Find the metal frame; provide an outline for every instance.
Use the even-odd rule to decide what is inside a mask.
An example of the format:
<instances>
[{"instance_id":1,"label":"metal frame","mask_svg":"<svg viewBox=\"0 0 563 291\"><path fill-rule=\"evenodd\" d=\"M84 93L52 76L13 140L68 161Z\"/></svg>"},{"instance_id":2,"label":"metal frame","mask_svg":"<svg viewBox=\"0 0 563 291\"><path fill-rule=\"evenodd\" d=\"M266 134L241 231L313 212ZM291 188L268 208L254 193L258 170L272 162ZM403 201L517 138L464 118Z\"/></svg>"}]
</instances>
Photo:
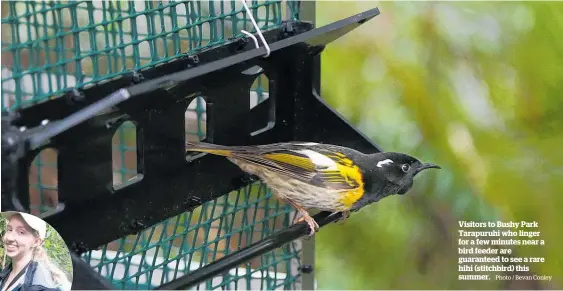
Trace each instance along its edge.
<instances>
[{"instance_id":1,"label":"metal frame","mask_svg":"<svg viewBox=\"0 0 563 291\"><path fill-rule=\"evenodd\" d=\"M315 290L315 255L316 257L315 248L315 235L301 240L302 259L301 266L301 288L304 290ZM315 28L316 24L316 1L305 1L301 3L299 19L303 21L310 21ZM313 65L313 89L320 94L320 89L321 59L320 55L314 56Z\"/></svg>"},{"instance_id":2,"label":"metal frame","mask_svg":"<svg viewBox=\"0 0 563 291\"><path fill-rule=\"evenodd\" d=\"M184 112L190 102L199 95L207 99L208 128L206 141L229 145L259 144L291 140L303 140L339 144L365 152L380 152L380 148L352 127L320 98L320 54L326 45L379 14L376 8L316 29L308 21L286 22L280 28L264 32L272 53L264 59L265 47L255 48L253 43L245 38L155 67L82 90L71 90L67 95L19 111L2 119L2 159L10 161L2 169L3 179L10 187L2 187L2 209L29 212L28 171L34 157L45 147L58 148L60 210L42 216L51 225L57 229L75 256L114 240L137 232L173 216L189 210L249 183L242 171L226 159L208 155L193 157L186 163L184 143ZM237 264L304 236L307 232L306 224L299 224L162 286L161 289L175 289L194 285ZM111 137L120 124L128 119L137 123L138 167L141 178L117 189L112 188L111 151ZM249 111L248 92L255 76L240 73L254 66L261 66L270 81L270 98ZM91 270L75 267L75 277L85 279L76 285L88 289L103 289L108 284ZM270 126L259 134L251 135L253 120L267 120ZM340 216L321 213L314 217L321 226L337 220ZM303 287L314 289L314 271L304 276ZM314 266L314 246L312 241L303 258ZM91 232L100 225L106 226L103 232ZM221 176L216 175L216 168L222 168ZM30 128L21 132L20 127ZM52 121L45 125L44 120Z\"/></svg>"}]
</instances>

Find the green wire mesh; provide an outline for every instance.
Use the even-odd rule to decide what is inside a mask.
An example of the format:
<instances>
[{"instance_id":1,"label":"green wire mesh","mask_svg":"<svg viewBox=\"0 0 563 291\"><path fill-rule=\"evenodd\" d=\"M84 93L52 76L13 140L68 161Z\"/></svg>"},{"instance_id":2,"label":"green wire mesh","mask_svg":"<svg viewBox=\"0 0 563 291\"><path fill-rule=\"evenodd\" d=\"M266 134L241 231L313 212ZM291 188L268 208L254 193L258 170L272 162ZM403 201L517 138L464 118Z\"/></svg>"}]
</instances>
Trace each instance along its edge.
<instances>
[{"instance_id":1,"label":"green wire mesh","mask_svg":"<svg viewBox=\"0 0 563 291\"><path fill-rule=\"evenodd\" d=\"M113 79L131 71L157 65L242 36L241 29L256 32L240 1L9 1L2 4L2 111L15 110L55 98L73 87L83 88ZM95 270L110 280L116 289L152 289L247 246L289 226L294 216L294 210L272 198L271 190L259 182L223 196L135 234L116 240L82 256ZM299 271L301 252L300 241L294 241L210 280L197 287L207 289L300 289ZM38 214L56 207L58 202L57 155L55 149L45 149L33 160L29 177L30 205L32 213ZM112 139L113 155L114 188L137 176L136 125L128 121L120 126ZM254 18L262 30L278 27L284 19L298 19L299 1L247 1ZM203 98L197 97L186 110L186 141L204 140L206 129L206 105ZM268 79L261 74L252 85L250 97L252 107L268 98Z\"/></svg>"},{"instance_id":2,"label":"green wire mesh","mask_svg":"<svg viewBox=\"0 0 563 291\"><path fill-rule=\"evenodd\" d=\"M262 185L255 185L234 192L207 203L194 210L169 219L136 235L130 236L111 243L98 250L86 253L84 257L92 265L95 270L107 277L111 278L116 288L123 289L152 289L200 267L270 235L276 230L286 227L291 221L291 211L276 200L272 200L267 188ZM224 286L229 289L243 288L247 289L296 289L300 254L298 241L254 259L219 277L206 282L200 287L209 290Z\"/></svg>"},{"instance_id":3,"label":"green wire mesh","mask_svg":"<svg viewBox=\"0 0 563 291\"><path fill-rule=\"evenodd\" d=\"M243 36L241 30L256 32L240 1L51 1L9 1L2 4L2 110L13 109L29 106L50 98L55 98L72 87L85 87L120 76L128 72L164 63L184 55L227 42L230 38ZM299 2L282 3L282 1L250 1L249 6L259 27L264 30L279 26L288 7L291 19L297 16Z\"/></svg>"}]
</instances>

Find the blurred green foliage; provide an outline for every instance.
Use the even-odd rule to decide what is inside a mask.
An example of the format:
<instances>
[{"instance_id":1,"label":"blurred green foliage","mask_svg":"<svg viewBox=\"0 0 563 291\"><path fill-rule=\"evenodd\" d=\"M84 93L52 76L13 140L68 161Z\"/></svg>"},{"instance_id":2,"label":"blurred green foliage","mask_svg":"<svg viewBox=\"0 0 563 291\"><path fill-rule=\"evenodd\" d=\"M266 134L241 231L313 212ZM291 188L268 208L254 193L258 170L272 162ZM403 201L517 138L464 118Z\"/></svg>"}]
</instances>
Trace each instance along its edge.
<instances>
[{"instance_id":1,"label":"blurred green foliage","mask_svg":"<svg viewBox=\"0 0 563 291\"><path fill-rule=\"evenodd\" d=\"M418 177L414 187L407 195L389 197L356 213L343 225L331 225L321 230L316 239L316 277L320 289L370 289L563 288L563 215L560 209L563 205L563 8L563 2L348 2L344 5L338 2L322 1L317 4L317 27L374 7L381 9L380 15L327 47L322 56L322 96L359 129L388 151L408 152L424 161L437 163L444 168L439 171L428 171ZM553 276L552 282L514 281L458 281L458 220L493 220L538 221L545 246L519 246L514 248L517 256L546 257L545 264L530 264L532 274Z\"/></svg>"}]
</instances>

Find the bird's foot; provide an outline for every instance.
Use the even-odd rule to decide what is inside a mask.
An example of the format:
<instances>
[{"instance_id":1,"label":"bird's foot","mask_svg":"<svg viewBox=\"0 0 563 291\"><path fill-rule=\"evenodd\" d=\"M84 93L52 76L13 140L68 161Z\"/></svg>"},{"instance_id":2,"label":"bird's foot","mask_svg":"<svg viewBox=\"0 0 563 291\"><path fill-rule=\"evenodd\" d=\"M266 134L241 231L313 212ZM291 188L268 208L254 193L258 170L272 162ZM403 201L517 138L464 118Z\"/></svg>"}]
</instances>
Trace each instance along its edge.
<instances>
[{"instance_id":1,"label":"bird's foot","mask_svg":"<svg viewBox=\"0 0 563 291\"><path fill-rule=\"evenodd\" d=\"M297 212L293 222L295 224L305 221L308 225L310 230L308 236L311 236L320 228L318 224L314 219L308 212L307 210L297 203L289 199L281 199L292 206ZM297 217L300 213L301 217Z\"/></svg>"},{"instance_id":2,"label":"bird's foot","mask_svg":"<svg viewBox=\"0 0 563 291\"><path fill-rule=\"evenodd\" d=\"M342 217L335 221L335 223L340 225L344 224L344 223L350 216L350 211L348 210L346 211L339 212L342 214ZM337 211L336 213L330 214L333 215L334 215L338 213Z\"/></svg>"},{"instance_id":3,"label":"bird's foot","mask_svg":"<svg viewBox=\"0 0 563 291\"><path fill-rule=\"evenodd\" d=\"M309 215L307 211L303 210L298 210L301 215L301 217L295 219L294 222L296 224L304 221L308 224L310 231L308 235L308 236L312 236L315 232L319 230L319 226L312 216Z\"/></svg>"}]
</instances>

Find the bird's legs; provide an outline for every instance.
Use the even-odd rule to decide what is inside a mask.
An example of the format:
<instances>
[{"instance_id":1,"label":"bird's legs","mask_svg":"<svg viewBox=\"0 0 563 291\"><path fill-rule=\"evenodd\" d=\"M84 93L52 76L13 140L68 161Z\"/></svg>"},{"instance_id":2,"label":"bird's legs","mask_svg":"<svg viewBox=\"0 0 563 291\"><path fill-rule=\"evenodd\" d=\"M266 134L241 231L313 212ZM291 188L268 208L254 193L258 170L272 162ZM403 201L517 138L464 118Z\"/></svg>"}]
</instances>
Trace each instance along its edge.
<instances>
[{"instance_id":1,"label":"bird's legs","mask_svg":"<svg viewBox=\"0 0 563 291\"><path fill-rule=\"evenodd\" d=\"M349 210L345 210L347 211L335 212L331 213L328 217L335 215L339 213L343 214L342 215L342 217L334 222L338 224L343 224L350 216L350 212Z\"/></svg>"},{"instance_id":2,"label":"bird's legs","mask_svg":"<svg viewBox=\"0 0 563 291\"><path fill-rule=\"evenodd\" d=\"M342 218L338 219L335 223L342 224L350 217L350 211L348 210L344 211L342 211L341 214L342 214Z\"/></svg>"},{"instance_id":3,"label":"bird's legs","mask_svg":"<svg viewBox=\"0 0 563 291\"><path fill-rule=\"evenodd\" d=\"M296 203L288 199L284 199L284 201L288 203L296 209L301 216L302 217L297 218L297 216L294 220L294 224L301 223L299 222L305 221L308 225L310 229L309 237L310 236L311 236L319 229L319 225L318 224L314 219L308 212L307 210Z\"/></svg>"}]
</instances>

